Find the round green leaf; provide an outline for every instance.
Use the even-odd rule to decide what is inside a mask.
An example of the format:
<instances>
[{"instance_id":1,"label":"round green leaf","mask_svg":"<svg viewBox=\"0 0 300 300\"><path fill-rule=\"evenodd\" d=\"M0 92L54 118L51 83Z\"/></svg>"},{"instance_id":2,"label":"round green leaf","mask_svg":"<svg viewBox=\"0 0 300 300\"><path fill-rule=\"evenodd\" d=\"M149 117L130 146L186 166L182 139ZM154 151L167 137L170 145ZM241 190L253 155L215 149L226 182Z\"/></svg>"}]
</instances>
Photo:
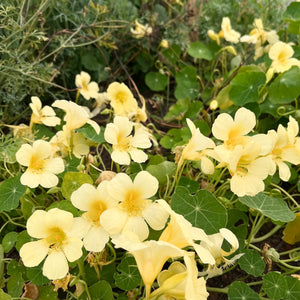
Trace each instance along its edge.
<instances>
[{"instance_id":1,"label":"round green leaf","mask_svg":"<svg viewBox=\"0 0 300 300\"><path fill-rule=\"evenodd\" d=\"M259 295L252 290L246 283L237 281L230 285L228 292L228 296L229 300L260 300L260 299Z\"/></svg>"},{"instance_id":2,"label":"round green leaf","mask_svg":"<svg viewBox=\"0 0 300 300\"><path fill-rule=\"evenodd\" d=\"M146 84L151 90L156 91L163 91L166 87L168 83L168 77L165 75L158 72L150 72L146 74L145 80Z\"/></svg>"},{"instance_id":3,"label":"round green leaf","mask_svg":"<svg viewBox=\"0 0 300 300\"><path fill-rule=\"evenodd\" d=\"M177 100L178 99L194 99L198 96L199 92L199 84L197 78L197 72L195 68L191 66L186 66L188 67L183 68L180 72L176 73L175 79L177 84L174 94Z\"/></svg>"},{"instance_id":4,"label":"round green leaf","mask_svg":"<svg viewBox=\"0 0 300 300\"><path fill-rule=\"evenodd\" d=\"M58 297L58 293L55 291L54 290L52 285L48 286L39 286L38 285L39 295L38 299L48 300L59 299Z\"/></svg>"},{"instance_id":5,"label":"round green leaf","mask_svg":"<svg viewBox=\"0 0 300 300\"><path fill-rule=\"evenodd\" d=\"M0 290L0 299L3 300L10 300L13 298L8 294L6 294L1 288Z\"/></svg>"},{"instance_id":6,"label":"round green leaf","mask_svg":"<svg viewBox=\"0 0 300 300\"><path fill-rule=\"evenodd\" d=\"M14 246L17 240L18 234L17 232L8 232L4 237L2 241L2 245L5 253L8 253Z\"/></svg>"},{"instance_id":7,"label":"round green leaf","mask_svg":"<svg viewBox=\"0 0 300 300\"><path fill-rule=\"evenodd\" d=\"M18 207L20 198L24 195L26 188L27 187L23 186L20 182L20 179L21 175L5 180L0 186L0 212L3 211L9 211L14 209Z\"/></svg>"},{"instance_id":8,"label":"round green leaf","mask_svg":"<svg viewBox=\"0 0 300 300\"><path fill-rule=\"evenodd\" d=\"M190 44L187 50L188 54L195 58L201 59L212 60L213 58L213 56L211 52L207 46L201 42L199 41L197 41Z\"/></svg>"},{"instance_id":9,"label":"round green leaf","mask_svg":"<svg viewBox=\"0 0 300 300\"><path fill-rule=\"evenodd\" d=\"M187 188L189 191L189 193L196 193L200 188L200 186L198 182L188 178L182 176L179 181L178 186L181 186Z\"/></svg>"},{"instance_id":10,"label":"round green leaf","mask_svg":"<svg viewBox=\"0 0 300 300\"><path fill-rule=\"evenodd\" d=\"M176 164L173 162L167 161L165 161L161 163L156 165L149 165L146 169L150 174L157 178L158 181L162 184L166 183L168 179L169 178L170 178L175 174L176 168Z\"/></svg>"},{"instance_id":11,"label":"round green leaf","mask_svg":"<svg viewBox=\"0 0 300 300\"><path fill-rule=\"evenodd\" d=\"M62 193L64 197L68 200L70 200L71 194L81 186L82 184L87 183L92 184L93 182L92 178L87 174L83 173L75 172L69 172L64 175L64 176L62 184Z\"/></svg>"},{"instance_id":12,"label":"round green leaf","mask_svg":"<svg viewBox=\"0 0 300 300\"><path fill-rule=\"evenodd\" d=\"M22 294L24 282L23 278L21 273L16 273L12 275L11 275L9 279L8 278L7 287L8 293L13 297L20 297Z\"/></svg>"},{"instance_id":13,"label":"round green leaf","mask_svg":"<svg viewBox=\"0 0 300 300\"><path fill-rule=\"evenodd\" d=\"M300 94L300 70L296 65L289 70L281 74L274 80L270 86L269 91L269 100L276 104L286 104L291 102L295 100Z\"/></svg>"},{"instance_id":14,"label":"round green leaf","mask_svg":"<svg viewBox=\"0 0 300 300\"><path fill-rule=\"evenodd\" d=\"M285 279L287 286L286 290L285 291L285 295L283 298L283 299L288 300L296 300L300 299L300 283L299 279L288 276L286 276Z\"/></svg>"},{"instance_id":15,"label":"round green leaf","mask_svg":"<svg viewBox=\"0 0 300 300\"><path fill-rule=\"evenodd\" d=\"M271 299L277 300L284 299L286 300L285 296L285 292L287 288L287 284L285 280L285 277L279 273L275 272L270 272L263 276L263 283L262 288L267 294Z\"/></svg>"},{"instance_id":16,"label":"round green leaf","mask_svg":"<svg viewBox=\"0 0 300 300\"><path fill-rule=\"evenodd\" d=\"M116 286L123 290L130 290L136 288L141 282L141 277L134 258L133 256L125 255L120 263L117 268L118 272L117 271L114 275Z\"/></svg>"},{"instance_id":17,"label":"round green leaf","mask_svg":"<svg viewBox=\"0 0 300 300\"><path fill-rule=\"evenodd\" d=\"M246 250L244 255L239 259L239 264L242 270L243 270L249 274L255 276L259 276L263 273L265 268L265 264L262 258L258 252L254 250Z\"/></svg>"},{"instance_id":18,"label":"round green leaf","mask_svg":"<svg viewBox=\"0 0 300 300\"><path fill-rule=\"evenodd\" d=\"M176 212L184 216L194 226L203 229L207 234L211 234L219 232L219 229L226 227L227 219L227 214L226 210L216 199L209 191L205 190L200 190L196 195L192 196L187 188L179 186L176 190L172 197L171 208Z\"/></svg>"},{"instance_id":19,"label":"round green leaf","mask_svg":"<svg viewBox=\"0 0 300 300\"><path fill-rule=\"evenodd\" d=\"M289 208L285 201L279 198L271 197L263 193L260 193L255 196L251 197L250 196L246 196L239 198L240 202L248 206L249 207L259 211L264 215L275 221L288 222L292 221L295 217L295 215Z\"/></svg>"},{"instance_id":20,"label":"round green leaf","mask_svg":"<svg viewBox=\"0 0 300 300\"><path fill-rule=\"evenodd\" d=\"M253 102L257 102L259 99L259 87L266 83L266 77L264 73L258 67L250 66L244 66L246 67L241 67L238 73L233 79L230 84L229 99L235 104L239 106L243 106L247 103Z\"/></svg>"},{"instance_id":21,"label":"round green leaf","mask_svg":"<svg viewBox=\"0 0 300 300\"><path fill-rule=\"evenodd\" d=\"M91 300L110 300L114 299L112 289L110 285L107 281L103 280L100 280L100 281L92 285L89 289L91 297Z\"/></svg>"},{"instance_id":22,"label":"round green leaf","mask_svg":"<svg viewBox=\"0 0 300 300\"><path fill-rule=\"evenodd\" d=\"M290 3L283 15L283 17L287 20L291 20L295 21L300 20L300 3L298 2L294 2Z\"/></svg>"}]
</instances>

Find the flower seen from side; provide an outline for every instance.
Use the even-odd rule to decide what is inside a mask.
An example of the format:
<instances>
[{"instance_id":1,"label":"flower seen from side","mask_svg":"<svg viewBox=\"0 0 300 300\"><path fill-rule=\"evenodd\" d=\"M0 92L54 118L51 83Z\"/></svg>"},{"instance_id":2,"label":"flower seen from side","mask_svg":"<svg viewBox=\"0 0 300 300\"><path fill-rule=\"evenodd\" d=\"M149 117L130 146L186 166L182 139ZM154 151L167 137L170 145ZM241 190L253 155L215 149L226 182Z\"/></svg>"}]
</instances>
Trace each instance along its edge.
<instances>
[{"instance_id":1,"label":"flower seen from side","mask_svg":"<svg viewBox=\"0 0 300 300\"><path fill-rule=\"evenodd\" d=\"M221 29L222 27L221 33L220 31L219 36L223 38L227 41L233 43L239 43L240 33L232 29L230 20L228 17L224 17L222 20Z\"/></svg>"},{"instance_id":2,"label":"flower seen from side","mask_svg":"<svg viewBox=\"0 0 300 300\"><path fill-rule=\"evenodd\" d=\"M27 167L26 171L22 175L20 179L21 183L31 188L35 188L40 185L46 188L50 188L56 186L58 183L58 177L54 174L58 174L64 171L64 163L61 157L53 157L53 149L50 143L43 140L36 140L32 145L28 144L23 144L16 154L16 160L22 165Z\"/></svg>"},{"instance_id":3,"label":"flower seen from side","mask_svg":"<svg viewBox=\"0 0 300 300\"><path fill-rule=\"evenodd\" d=\"M88 100L91 98L97 98L98 93L99 89L98 85L96 82L90 81L91 79L90 75L87 73L83 71L80 74L76 75L75 82L77 88L81 95L87 100Z\"/></svg>"},{"instance_id":4,"label":"flower seen from side","mask_svg":"<svg viewBox=\"0 0 300 300\"><path fill-rule=\"evenodd\" d=\"M60 120L56 115L54 109L49 106L44 106L42 109L42 104L40 99L37 97L33 96L32 98L31 96L31 102L29 105L32 111L32 113L30 123L31 127L34 124L43 124L47 126L55 126L60 124Z\"/></svg>"},{"instance_id":5,"label":"flower seen from side","mask_svg":"<svg viewBox=\"0 0 300 300\"><path fill-rule=\"evenodd\" d=\"M152 27L147 24L145 25L143 25L136 20L135 21L135 27L130 29L131 33L134 38L139 39L152 34Z\"/></svg>"},{"instance_id":6,"label":"flower seen from side","mask_svg":"<svg viewBox=\"0 0 300 300\"><path fill-rule=\"evenodd\" d=\"M27 222L27 231L30 236L39 240L26 243L20 248L20 256L23 262L26 267L33 267L38 266L46 257L43 267L43 275L52 280L64 278L67 274L69 269L68 261L73 262L82 256L82 243L81 239L82 231L71 213L66 211L55 208L48 211L36 210L29 218Z\"/></svg>"}]
</instances>

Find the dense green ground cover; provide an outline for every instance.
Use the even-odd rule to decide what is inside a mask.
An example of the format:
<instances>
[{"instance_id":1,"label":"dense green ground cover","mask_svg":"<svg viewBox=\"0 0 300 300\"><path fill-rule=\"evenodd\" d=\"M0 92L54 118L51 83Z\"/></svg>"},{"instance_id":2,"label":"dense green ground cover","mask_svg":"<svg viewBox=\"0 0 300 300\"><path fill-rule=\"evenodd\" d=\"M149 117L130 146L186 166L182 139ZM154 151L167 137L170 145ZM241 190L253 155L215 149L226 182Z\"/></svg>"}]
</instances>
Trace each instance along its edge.
<instances>
[{"instance_id":1,"label":"dense green ground cover","mask_svg":"<svg viewBox=\"0 0 300 300\"><path fill-rule=\"evenodd\" d=\"M0 143L0 299L235 299L300 299L299 264L300 162L299 111L300 79L300 3L288 1L167 0L95 1L4 1L0 5L0 83L1 130Z\"/></svg>"}]
</instances>

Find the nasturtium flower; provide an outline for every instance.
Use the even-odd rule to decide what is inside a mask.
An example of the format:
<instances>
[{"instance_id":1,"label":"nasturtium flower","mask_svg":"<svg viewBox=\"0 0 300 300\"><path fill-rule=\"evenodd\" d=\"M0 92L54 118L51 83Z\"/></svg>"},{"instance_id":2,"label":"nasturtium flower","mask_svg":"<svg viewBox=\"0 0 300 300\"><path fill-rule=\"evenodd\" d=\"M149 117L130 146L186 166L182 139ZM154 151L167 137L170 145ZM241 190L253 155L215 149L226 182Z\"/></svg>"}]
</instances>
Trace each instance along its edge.
<instances>
[{"instance_id":1,"label":"nasturtium flower","mask_svg":"<svg viewBox=\"0 0 300 300\"><path fill-rule=\"evenodd\" d=\"M189 128L191 132L192 136L187 145L183 149L181 156L178 163L179 168L183 164L184 160L201 161L201 170L206 174L212 174L214 171L214 166L211 160L207 156L209 152L206 150L215 148L214 142L210 138L206 137L200 132L199 128L196 128L194 124L190 119L186 119Z\"/></svg>"},{"instance_id":2,"label":"nasturtium flower","mask_svg":"<svg viewBox=\"0 0 300 300\"><path fill-rule=\"evenodd\" d=\"M77 190L72 193L71 197L71 201L74 206L82 211L86 211L80 216L85 220L85 224L87 228L87 231L83 239L83 243L85 248L89 251L97 252L101 252L105 246L109 239L109 235L107 231L101 226L100 221L100 217L103 212L107 209L115 206L118 203L113 201L109 197L107 191L107 187L108 181L104 181L99 184L97 188L90 184L84 184L80 186Z\"/></svg>"},{"instance_id":3,"label":"nasturtium flower","mask_svg":"<svg viewBox=\"0 0 300 300\"><path fill-rule=\"evenodd\" d=\"M254 196L259 193L263 191L265 186L263 180L271 173L272 169L272 164L271 160L269 156L259 156L262 152L262 148L256 141L250 140L245 146L237 145L232 151L229 157L229 161L228 168L230 173L232 177L230 181L230 188L233 193L240 197L247 195L250 196Z\"/></svg>"},{"instance_id":4,"label":"nasturtium flower","mask_svg":"<svg viewBox=\"0 0 300 300\"><path fill-rule=\"evenodd\" d=\"M222 20L221 29L222 27L221 33L220 31L219 36L224 38L226 41L234 43L239 43L240 33L232 29L230 20L228 17L224 17Z\"/></svg>"},{"instance_id":5,"label":"nasturtium flower","mask_svg":"<svg viewBox=\"0 0 300 300\"><path fill-rule=\"evenodd\" d=\"M269 51L269 56L272 61L271 68L273 68L275 73L280 73L284 72L288 70L293 66L297 66L300 67L300 62L297 58L292 58L294 51L292 47L290 45L280 41L274 44L273 44Z\"/></svg>"},{"instance_id":6,"label":"nasturtium flower","mask_svg":"<svg viewBox=\"0 0 300 300\"><path fill-rule=\"evenodd\" d=\"M129 88L123 83L113 82L108 86L107 91L107 97L110 102L110 104L114 111L115 115L120 116L127 116L128 118L129 114L131 114L136 112L138 107L137 102Z\"/></svg>"},{"instance_id":7,"label":"nasturtium flower","mask_svg":"<svg viewBox=\"0 0 300 300\"><path fill-rule=\"evenodd\" d=\"M149 299L151 287L155 279L162 269L166 261L170 258L182 257L184 254L186 252L173 245L163 241L159 241L151 240L144 242L130 242L126 239L120 239L120 238L115 241L117 241L116 248L120 247L128 251L133 255L136 261L138 269L144 282L146 291L146 295L145 299ZM112 239L113 244L115 239Z\"/></svg>"},{"instance_id":8,"label":"nasturtium flower","mask_svg":"<svg viewBox=\"0 0 300 300\"><path fill-rule=\"evenodd\" d=\"M205 232L200 228L193 227L191 223L188 221L181 215L173 211L166 201L162 200L158 200L157 203L163 207L166 210L170 216L170 220L168 224L159 237L159 241L164 241L169 243L181 249L191 246L195 249L201 261L206 264L215 264L214 258L207 249L205 249L194 241L207 240L207 236Z\"/></svg>"},{"instance_id":9,"label":"nasturtium flower","mask_svg":"<svg viewBox=\"0 0 300 300\"><path fill-rule=\"evenodd\" d=\"M31 125L36 124L43 124L47 126L55 126L59 124L60 124L60 120L56 115L54 109L49 106L44 106L42 109L42 104L40 99L37 97L33 96L32 98L31 96L31 102L29 105L32 111L32 113L30 123Z\"/></svg>"},{"instance_id":10,"label":"nasturtium flower","mask_svg":"<svg viewBox=\"0 0 300 300\"><path fill-rule=\"evenodd\" d=\"M54 174L58 174L64 171L64 163L61 157L53 157L53 150L51 145L49 142L42 140L36 140L32 145L28 144L23 144L16 154L16 161L22 165L27 167L26 171L21 175L20 181L23 185L27 185L31 188L35 188L40 185L46 188L50 188L56 186L58 183L58 177Z\"/></svg>"},{"instance_id":11,"label":"nasturtium flower","mask_svg":"<svg viewBox=\"0 0 300 300\"><path fill-rule=\"evenodd\" d=\"M219 34L215 33L214 31L210 29L207 33L209 38L212 40L216 41L217 44L220 45L220 38Z\"/></svg>"},{"instance_id":12,"label":"nasturtium flower","mask_svg":"<svg viewBox=\"0 0 300 300\"><path fill-rule=\"evenodd\" d=\"M212 132L215 137L220 140L224 142L224 146L229 149L233 149L237 145L245 145L249 139L246 135L253 129L256 123L256 119L255 114L251 111L245 108L239 108L235 114L234 120L230 115L226 113L220 114L216 119L212 127Z\"/></svg>"},{"instance_id":13,"label":"nasturtium flower","mask_svg":"<svg viewBox=\"0 0 300 300\"><path fill-rule=\"evenodd\" d=\"M85 125L86 123L92 126L97 134L99 134L100 130L100 128L98 124L94 121L90 119L91 117L89 109L87 107L81 106L71 101L63 100L57 100L51 105L54 107L60 108L66 112L64 119L64 121L67 123L63 126L63 130L70 131L77 129Z\"/></svg>"},{"instance_id":14,"label":"nasturtium flower","mask_svg":"<svg viewBox=\"0 0 300 300\"><path fill-rule=\"evenodd\" d=\"M130 156L133 161L140 163L145 162L148 158L147 154L143 151L137 148L145 149L151 147L151 143L149 138L149 134L144 131L141 127L135 127L135 131L134 135L131 134L133 130L134 124L126 117L115 116L113 123L107 124L104 134L104 138L108 143L112 144L113 151L111 155L112 160L120 164L125 165L130 165Z\"/></svg>"},{"instance_id":15,"label":"nasturtium flower","mask_svg":"<svg viewBox=\"0 0 300 300\"><path fill-rule=\"evenodd\" d=\"M213 276L222 274L222 268L225 268L233 264L237 259L244 254L238 254L231 258L232 259L227 259L227 257L234 253L238 249L239 245L238 239L233 232L226 228L221 228L218 233L213 234L208 236L208 241L210 242L204 241L200 241L200 245L208 249L213 256L216 262L214 266L209 265L207 270L202 273L208 273L208 277L213 277ZM230 244L231 248L229 251L225 251L222 247L224 240L226 240Z\"/></svg>"},{"instance_id":16,"label":"nasturtium flower","mask_svg":"<svg viewBox=\"0 0 300 300\"><path fill-rule=\"evenodd\" d=\"M147 24L145 25L143 25L136 20L135 21L135 27L130 29L131 32L134 38L139 39L144 37L145 36L151 35L152 31L152 27Z\"/></svg>"},{"instance_id":17,"label":"nasturtium flower","mask_svg":"<svg viewBox=\"0 0 300 300\"><path fill-rule=\"evenodd\" d=\"M177 261L173 262L167 270L163 270L157 277L159 288L153 291L150 295L151 300L157 299L164 300L168 299L189 300L203 300L207 299L208 295L206 288L206 282L203 277L198 278L198 270L194 256L194 252L185 252L184 259L185 265Z\"/></svg>"},{"instance_id":18,"label":"nasturtium flower","mask_svg":"<svg viewBox=\"0 0 300 300\"><path fill-rule=\"evenodd\" d=\"M168 48L169 47L169 43L166 39L162 39L159 45L160 48Z\"/></svg>"},{"instance_id":19,"label":"nasturtium flower","mask_svg":"<svg viewBox=\"0 0 300 300\"><path fill-rule=\"evenodd\" d=\"M87 100L88 100L91 98L96 98L98 94L99 88L97 83L95 82L90 82L91 78L89 74L83 71L81 71L81 73L77 75L76 74L75 82L76 86L78 89L81 95Z\"/></svg>"},{"instance_id":20,"label":"nasturtium flower","mask_svg":"<svg viewBox=\"0 0 300 300\"><path fill-rule=\"evenodd\" d=\"M278 127L277 131L273 130L269 130L267 136L271 138L272 144L272 148L270 153L272 160L272 169L271 176L275 173L277 165L279 171L279 175L280 179L284 181L288 181L291 175L289 167L286 162L297 165L300 164L300 150L297 146L299 138L297 136L299 131L299 127L298 123L291 115L286 129L280 124Z\"/></svg>"},{"instance_id":21,"label":"nasturtium flower","mask_svg":"<svg viewBox=\"0 0 300 300\"><path fill-rule=\"evenodd\" d=\"M69 212L55 208L48 211L36 210L29 218L27 222L27 231L30 236L39 240L29 242L23 245L20 250L20 256L23 262L26 267L33 267L37 266L46 258L43 267L43 275L52 280L64 278L67 274L69 269L67 261L74 262L82 256L82 243L81 239L83 232L78 218L73 218L73 215Z\"/></svg>"},{"instance_id":22,"label":"nasturtium flower","mask_svg":"<svg viewBox=\"0 0 300 300\"><path fill-rule=\"evenodd\" d=\"M61 157L65 157L72 154L76 157L79 158L88 154L90 149L90 143L81 133L72 131L67 131L65 127L63 127L63 130L59 131L51 138L50 143L53 148L55 152L60 152Z\"/></svg>"},{"instance_id":23,"label":"nasturtium flower","mask_svg":"<svg viewBox=\"0 0 300 300\"><path fill-rule=\"evenodd\" d=\"M100 217L100 224L106 229L110 235L115 235L120 234L124 231L130 231L136 234L140 240L145 240L149 234L149 230L147 224L155 230L159 230L163 229L168 217L168 213L157 203L149 199L151 197L155 195L158 189L158 180L147 171L141 171L136 176L133 182L127 174L123 173L118 174L108 182L107 189L108 193L112 200L118 203L116 207L109 208L102 213Z\"/></svg>"}]
</instances>

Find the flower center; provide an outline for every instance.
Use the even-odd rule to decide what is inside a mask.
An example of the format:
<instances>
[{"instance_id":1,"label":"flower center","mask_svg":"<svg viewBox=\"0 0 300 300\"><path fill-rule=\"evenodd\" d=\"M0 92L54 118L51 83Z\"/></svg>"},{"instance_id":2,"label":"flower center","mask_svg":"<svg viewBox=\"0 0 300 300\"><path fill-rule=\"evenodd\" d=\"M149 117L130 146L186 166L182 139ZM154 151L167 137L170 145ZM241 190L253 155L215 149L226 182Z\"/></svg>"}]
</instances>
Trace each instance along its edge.
<instances>
[{"instance_id":1,"label":"flower center","mask_svg":"<svg viewBox=\"0 0 300 300\"><path fill-rule=\"evenodd\" d=\"M136 189L133 189L128 191L125 197L125 200L120 204L121 208L129 214L135 216L139 215L141 211L145 208L146 204L147 201L144 199L143 198L140 191Z\"/></svg>"},{"instance_id":2,"label":"flower center","mask_svg":"<svg viewBox=\"0 0 300 300\"><path fill-rule=\"evenodd\" d=\"M36 172L42 171L43 168L45 163L45 160L41 159L38 155L33 155L30 160L29 167L29 169L34 170Z\"/></svg>"},{"instance_id":3,"label":"flower center","mask_svg":"<svg viewBox=\"0 0 300 300\"><path fill-rule=\"evenodd\" d=\"M50 248L59 248L61 247L63 243L66 238L66 236L63 230L57 227L54 227L50 229L50 235L45 239Z\"/></svg>"},{"instance_id":4,"label":"flower center","mask_svg":"<svg viewBox=\"0 0 300 300\"><path fill-rule=\"evenodd\" d=\"M121 137L119 136L117 140L118 144L117 145L113 145L119 150L128 152L129 150L130 152L131 144L132 136L125 137Z\"/></svg>"},{"instance_id":5,"label":"flower center","mask_svg":"<svg viewBox=\"0 0 300 300\"><path fill-rule=\"evenodd\" d=\"M127 98L127 97L126 93L125 93L121 91L117 93L115 97L116 97L116 100L122 104L124 104L126 102Z\"/></svg>"},{"instance_id":6,"label":"flower center","mask_svg":"<svg viewBox=\"0 0 300 300\"><path fill-rule=\"evenodd\" d=\"M88 91L88 83L86 81L82 81L82 88L81 89L85 91Z\"/></svg>"},{"instance_id":7,"label":"flower center","mask_svg":"<svg viewBox=\"0 0 300 300\"><path fill-rule=\"evenodd\" d=\"M83 215L90 221L94 223L94 225L100 225L99 220L101 214L103 214L101 213L107 209L107 208L106 204L101 201L96 201L91 204L91 205L88 212L87 212Z\"/></svg>"}]
</instances>

